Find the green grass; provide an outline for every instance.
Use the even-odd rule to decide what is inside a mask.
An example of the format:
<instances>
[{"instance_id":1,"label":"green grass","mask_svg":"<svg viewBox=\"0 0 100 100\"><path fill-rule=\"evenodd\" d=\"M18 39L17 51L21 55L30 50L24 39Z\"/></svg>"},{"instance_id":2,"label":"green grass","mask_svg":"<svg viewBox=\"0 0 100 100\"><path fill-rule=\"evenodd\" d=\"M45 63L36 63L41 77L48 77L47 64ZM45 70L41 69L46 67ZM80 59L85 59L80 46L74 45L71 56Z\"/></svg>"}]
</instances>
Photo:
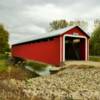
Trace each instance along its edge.
<instances>
[{"instance_id":1,"label":"green grass","mask_svg":"<svg viewBox=\"0 0 100 100\"><path fill-rule=\"evenodd\" d=\"M2 54L0 54L0 60L4 60L8 58L8 55Z\"/></svg>"},{"instance_id":2,"label":"green grass","mask_svg":"<svg viewBox=\"0 0 100 100\"><path fill-rule=\"evenodd\" d=\"M28 66L35 70L42 71L40 70L44 70L47 66L48 65L43 63L31 61L27 61L26 64L26 66Z\"/></svg>"},{"instance_id":3,"label":"green grass","mask_svg":"<svg viewBox=\"0 0 100 100\"><path fill-rule=\"evenodd\" d=\"M3 59L2 61L0 58L0 72L5 71L9 70L8 69L8 67L6 63L6 60Z\"/></svg>"},{"instance_id":4,"label":"green grass","mask_svg":"<svg viewBox=\"0 0 100 100\"><path fill-rule=\"evenodd\" d=\"M94 56L90 56L89 59L91 61L95 61L100 62L100 57Z\"/></svg>"},{"instance_id":5,"label":"green grass","mask_svg":"<svg viewBox=\"0 0 100 100\"><path fill-rule=\"evenodd\" d=\"M4 54L0 54L0 72L7 71L8 70L8 66L7 62L8 56Z\"/></svg>"}]
</instances>

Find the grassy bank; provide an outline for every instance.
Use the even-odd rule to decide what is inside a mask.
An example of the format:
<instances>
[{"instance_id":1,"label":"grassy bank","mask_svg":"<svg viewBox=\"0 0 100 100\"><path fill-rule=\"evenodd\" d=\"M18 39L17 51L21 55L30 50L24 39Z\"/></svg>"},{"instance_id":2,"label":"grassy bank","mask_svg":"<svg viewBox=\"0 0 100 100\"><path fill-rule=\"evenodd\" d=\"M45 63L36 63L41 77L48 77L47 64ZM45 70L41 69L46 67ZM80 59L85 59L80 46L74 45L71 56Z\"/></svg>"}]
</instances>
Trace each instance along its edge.
<instances>
[{"instance_id":1,"label":"grassy bank","mask_svg":"<svg viewBox=\"0 0 100 100\"><path fill-rule=\"evenodd\" d=\"M8 67L5 60L3 59L2 61L0 58L0 72L5 71L9 70L8 69Z\"/></svg>"},{"instance_id":2,"label":"grassy bank","mask_svg":"<svg viewBox=\"0 0 100 100\"><path fill-rule=\"evenodd\" d=\"M5 71L9 70L8 69L7 59L8 59L7 55L1 54L0 55L0 72Z\"/></svg>"},{"instance_id":3,"label":"grassy bank","mask_svg":"<svg viewBox=\"0 0 100 100\"><path fill-rule=\"evenodd\" d=\"M40 71L45 70L45 69L48 65L44 63L33 61L28 61L27 60L26 65L31 67L32 69Z\"/></svg>"},{"instance_id":4,"label":"grassy bank","mask_svg":"<svg viewBox=\"0 0 100 100\"><path fill-rule=\"evenodd\" d=\"M95 61L100 62L100 57L98 56L90 56L89 59L91 61Z\"/></svg>"},{"instance_id":5,"label":"grassy bank","mask_svg":"<svg viewBox=\"0 0 100 100\"><path fill-rule=\"evenodd\" d=\"M8 79L12 79L13 78L14 79L23 80L31 78L37 76L35 74L25 69L24 68L19 66L15 66L9 63L8 62L8 57L5 55L0 55L0 80Z\"/></svg>"},{"instance_id":6,"label":"grassy bank","mask_svg":"<svg viewBox=\"0 0 100 100\"><path fill-rule=\"evenodd\" d=\"M6 55L2 55L4 54L0 55L0 79L11 79L12 78L21 80L25 80L31 78L36 77L42 74L40 73L41 71L43 75L43 73L47 67L48 65L44 63L32 61L28 60L24 62L24 64L21 63L23 62L19 63L20 59L19 61L18 58L13 61L11 60L12 61L7 60L10 58ZM16 62L16 61L18 60L18 62L17 63L13 63ZM28 70L31 68L33 70ZM26 67L27 65L28 69Z\"/></svg>"}]
</instances>

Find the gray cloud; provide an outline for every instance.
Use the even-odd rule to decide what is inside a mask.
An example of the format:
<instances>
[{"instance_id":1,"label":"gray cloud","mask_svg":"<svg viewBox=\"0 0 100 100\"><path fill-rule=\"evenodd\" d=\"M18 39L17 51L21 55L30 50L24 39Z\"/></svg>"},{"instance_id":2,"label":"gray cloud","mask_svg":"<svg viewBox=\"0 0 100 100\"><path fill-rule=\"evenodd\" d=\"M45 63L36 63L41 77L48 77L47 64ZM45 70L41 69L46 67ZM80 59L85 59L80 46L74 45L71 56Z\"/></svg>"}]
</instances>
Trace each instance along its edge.
<instances>
[{"instance_id":1,"label":"gray cloud","mask_svg":"<svg viewBox=\"0 0 100 100\"><path fill-rule=\"evenodd\" d=\"M99 18L100 16L100 8L99 3L100 5L100 0L1 0L0 3L0 23L3 23L6 27L10 33L10 43L16 42L16 41L29 36L33 36L35 34L44 33L48 27L49 24L52 20L59 19L73 20L74 19L83 19L90 20L95 18Z\"/></svg>"},{"instance_id":2,"label":"gray cloud","mask_svg":"<svg viewBox=\"0 0 100 100\"><path fill-rule=\"evenodd\" d=\"M99 7L100 1L100 0L31 0L29 3L29 0L24 0L24 3L31 5L41 5L50 4L54 4L58 6L61 6L66 7L71 6L75 4L79 3L86 6L86 5L90 6L89 5L97 6L98 5Z\"/></svg>"}]
</instances>

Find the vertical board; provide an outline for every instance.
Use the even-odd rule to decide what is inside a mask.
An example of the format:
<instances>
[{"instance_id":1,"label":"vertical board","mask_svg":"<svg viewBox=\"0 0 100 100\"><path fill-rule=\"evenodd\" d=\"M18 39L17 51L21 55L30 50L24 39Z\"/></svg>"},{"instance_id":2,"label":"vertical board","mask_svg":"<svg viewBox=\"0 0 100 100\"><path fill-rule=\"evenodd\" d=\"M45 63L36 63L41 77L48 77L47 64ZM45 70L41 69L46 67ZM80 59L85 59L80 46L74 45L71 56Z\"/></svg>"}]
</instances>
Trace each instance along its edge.
<instances>
[{"instance_id":1,"label":"vertical board","mask_svg":"<svg viewBox=\"0 0 100 100\"><path fill-rule=\"evenodd\" d=\"M81 39L80 46L81 58L81 60L85 60L86 56L85 58L86 55L84 54L86 53L85 48L86 50L85 45L85 41L86 43L85 39Z\"/></svg>"}]
</instances>

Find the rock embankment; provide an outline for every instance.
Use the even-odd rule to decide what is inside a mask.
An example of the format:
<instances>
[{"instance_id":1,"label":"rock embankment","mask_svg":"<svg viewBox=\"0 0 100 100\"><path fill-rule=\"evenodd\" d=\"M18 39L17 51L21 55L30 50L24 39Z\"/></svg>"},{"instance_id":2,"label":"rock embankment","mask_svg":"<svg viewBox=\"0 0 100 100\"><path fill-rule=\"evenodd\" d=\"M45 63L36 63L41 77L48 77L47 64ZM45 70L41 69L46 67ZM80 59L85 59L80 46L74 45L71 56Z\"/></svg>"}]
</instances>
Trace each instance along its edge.
<instances>
[{"instance_id":1,"label":"rock embankment","mask_svg":"<svg viewBox=\"0 0 100 100\"><path fill-rule=\"evenodd\" d=\"M96 99L100 99L100 69L92 69L94 68L88 69L74 69L76 68L71 69L67 68L69 69L66 69L54 75L43 77L32 79L31 79L24 83L24 86L23 90L24 92L27 96L36 95L40 97L42 97L48 100L50 99L51 100L57 100L54 98L63 98L60 100L65 100L70 98L70 99L74 98L72 99L91 99L89 100L94 99L92 100Z\"/></svg>"},{"instance_id":2,"label":"rock embankment","mask_svg":"<svg viewBox=\"0 0 100 100\"><path fill-rule=\"evenodd\" d=\"M75 66L77 67L68 67L59 72L55 74L41 77L34 78L24 81L18 82L15 80L10 80L9 86L11 83L11 89L13 86L14 90L15 88L22 91L19 93L21 93L28 98L32 98L37 97L42 99L37 99L40 100L75 100L100 100L100 68L95 68L92 66L87 66L87 68L86 69L85 64L83 67L79 65ZM12 91L14 91L13 89ZM34 99L30 99L32 100Z\"/></svg>"}]
</instances>

